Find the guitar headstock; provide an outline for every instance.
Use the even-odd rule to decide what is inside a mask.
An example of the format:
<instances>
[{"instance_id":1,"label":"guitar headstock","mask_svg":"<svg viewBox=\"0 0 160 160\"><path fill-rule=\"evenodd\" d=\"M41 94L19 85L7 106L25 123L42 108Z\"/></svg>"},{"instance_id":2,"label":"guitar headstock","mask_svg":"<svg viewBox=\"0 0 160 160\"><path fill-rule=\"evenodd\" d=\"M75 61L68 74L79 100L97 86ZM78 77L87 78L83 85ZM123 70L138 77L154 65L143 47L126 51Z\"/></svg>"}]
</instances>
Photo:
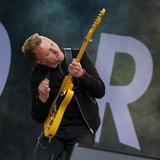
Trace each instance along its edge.
<instances>
[{"instance_id":1,"label":"guitar headstock","mask_svg":"<svg viewBox=\"0 0 160 160\"><path fill-rule=\"evenodd\" d=\"M81 59L84 53L84 52L88 45L88 43L92 41L92 39L91 39L93 34L97 28L101 21L106 11L107 10L103 8L99 13L97 17L89 31L86 37L85 36L85 41L84 41L80 50L76 58L76 60L78 63Z\"/></svg>"},{"instance_id":2,"label":"guitar headstock","mask_svg":"<svg viewBox=\"0 0 160 160\"><path fill-rule=\"evenodd\" d=\"M104 16L104 15L106 11L106 9L104 7L100 12L98 16Z\"/></svg>"},{"instance_id":3,"label":"guitar headstock","mask_svg":"<svg viewBox=\"0 0 160 160\"><path fill-rule=\"evenodd\" d=\"M106 12L106 9L104 8L101 10L100 11L95 21L94 22L92 27L94 27L98 26Z\"/></svg>"}]
</instances>

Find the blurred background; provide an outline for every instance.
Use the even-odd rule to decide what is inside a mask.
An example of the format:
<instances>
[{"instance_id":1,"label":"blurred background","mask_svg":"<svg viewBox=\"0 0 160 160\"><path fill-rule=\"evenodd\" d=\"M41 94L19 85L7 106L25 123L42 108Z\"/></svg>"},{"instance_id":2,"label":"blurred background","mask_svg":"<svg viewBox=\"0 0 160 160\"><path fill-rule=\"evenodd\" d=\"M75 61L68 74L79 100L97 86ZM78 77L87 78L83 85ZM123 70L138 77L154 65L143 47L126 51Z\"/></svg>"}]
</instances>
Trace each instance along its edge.
<instances>
[{"instance_id":1,"label":"blurred background","mask_svg":"<svg viewBox=\"0 0 160 160\"><path fill-rule=\"evenodd\" d=\"M160 52L160 10L160 0L115 0L65 0L6 0L4 1L0 0L0 80L1 89L0 98L0 154L1 160L30 160L41 128L35 121L31 119L30 111L31 107L31 99L29 87L29 74L33 65L20 51L21 46L27 37L34 33L38 33L47 36L55 41L62 47L80 48L89 29L96 18L98 13L102 8L106 8L107 12L104 18L93 37L93 42L89 44L87 50L94 62L96 61L98 47L101 33L107 33L117 35L133 37L146 45L151 54L153 62L153 73L151 82L147 90L142 97L130 105L130 111L140 146L140 151L130 146L120 143L118 137L112 114L109 105L106 105L105 113L100 141L96 143L96 147L108 150L120 151L120 152L146 156L150 156L156 158L160 158ZM130 58L127 55L123 57L117 57L112 76L112 84L125 84L131 77L134 72L134 67Z\"/></svg>"}]
</instances>

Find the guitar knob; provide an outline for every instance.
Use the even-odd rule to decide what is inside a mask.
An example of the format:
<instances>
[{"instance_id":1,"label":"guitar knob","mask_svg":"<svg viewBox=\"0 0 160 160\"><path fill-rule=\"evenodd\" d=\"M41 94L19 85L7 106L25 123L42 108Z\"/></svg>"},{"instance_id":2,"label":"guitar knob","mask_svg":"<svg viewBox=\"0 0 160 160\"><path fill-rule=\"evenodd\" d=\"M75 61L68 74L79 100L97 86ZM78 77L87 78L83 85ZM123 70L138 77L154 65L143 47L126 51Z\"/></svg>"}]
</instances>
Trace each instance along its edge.
<instances>
[{"instance_id":1,"label":"guitar knob","mask_svg":"<svg viewBox=\"0 0 160 160\"><path fill-rule=\"evenodd\" d=\"M51 118L52 121L54 118L53 116L49 118Z\"/></svg>"}]
</instances>

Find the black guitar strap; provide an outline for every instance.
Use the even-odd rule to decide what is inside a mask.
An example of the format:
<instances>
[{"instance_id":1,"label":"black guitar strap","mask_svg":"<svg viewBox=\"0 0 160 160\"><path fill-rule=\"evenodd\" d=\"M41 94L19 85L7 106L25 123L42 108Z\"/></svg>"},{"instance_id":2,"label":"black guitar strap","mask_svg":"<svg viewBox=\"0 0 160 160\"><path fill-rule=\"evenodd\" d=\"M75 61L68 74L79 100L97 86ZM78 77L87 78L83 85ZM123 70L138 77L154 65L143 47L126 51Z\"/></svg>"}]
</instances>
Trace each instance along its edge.
<instances>
[{"instance_id":1,"label":"black guitar strap","mask_svg":"<svg viewBox=\"0 0 160 160\"><path fill-rule=\"evenodd\" d=\"M66 63L67 65L67 69L69 65L72 61L73 59L72 53L72 49L70 48L65 48L63 49L65 56ZM74 79L74 86L76 86L76 88L79 84L79 83L78 79Z\"/></svg>"},{"instance_id":2,"label":"black guitar strap","mask_svg":"<svg viewBox=\"0 0 160 160\"><path fill-rule=\"evenodd\" d=\"M68 68L69 64L72 62L72 52L71 48L64 48L64 52L67 65Z\"/></svg>"}]
</instances>

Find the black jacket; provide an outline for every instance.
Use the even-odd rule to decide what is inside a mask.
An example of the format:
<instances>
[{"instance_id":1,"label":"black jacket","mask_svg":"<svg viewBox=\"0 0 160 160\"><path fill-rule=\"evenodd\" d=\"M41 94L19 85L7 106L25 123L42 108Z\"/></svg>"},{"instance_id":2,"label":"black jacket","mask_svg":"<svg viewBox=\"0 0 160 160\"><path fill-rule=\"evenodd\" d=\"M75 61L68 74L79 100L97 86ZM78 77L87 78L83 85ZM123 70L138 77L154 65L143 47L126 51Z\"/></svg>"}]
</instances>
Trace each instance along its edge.
<instances>
[{"instance_id":1,"label":"black jacket","mask_svg":"<svg viewBox=\"0 0 160 160\"><path fill-rule=\"evenodd\" d=\"M88 55L85 53L80 62L82 66L86 71L85 75L81 78L74 78L74 97L78 105L83 118L85 121L90 130L96 132L100 124L100 119L98 109L98 105L95 99L96 98L100 98L104 96L105 92L105 86L99 75L96 70L93 63L90 59ZM63 75L63 77L68 74L67 67L65 61L63 61L59 68L54 69L53 73L57 74L55 75L54 79L52 74L52 76L53 86L50 86L51 90L50 92L50 96L47 102L46 103L42 103L38 98L38 87L41 81L47 76L50 69L49 67L40 65L36 65L33 69L31 73L31 78L30 82L31 86L32 102L31 116L32 114L33 119L40 123L44 122L48 114L50 106L60 87L61 83L63 79L59 78L59 74ZM72 49L72 57L76 57L76 56L79 51L80 50L76 50Z\"/></svg>"}]
</instances>

